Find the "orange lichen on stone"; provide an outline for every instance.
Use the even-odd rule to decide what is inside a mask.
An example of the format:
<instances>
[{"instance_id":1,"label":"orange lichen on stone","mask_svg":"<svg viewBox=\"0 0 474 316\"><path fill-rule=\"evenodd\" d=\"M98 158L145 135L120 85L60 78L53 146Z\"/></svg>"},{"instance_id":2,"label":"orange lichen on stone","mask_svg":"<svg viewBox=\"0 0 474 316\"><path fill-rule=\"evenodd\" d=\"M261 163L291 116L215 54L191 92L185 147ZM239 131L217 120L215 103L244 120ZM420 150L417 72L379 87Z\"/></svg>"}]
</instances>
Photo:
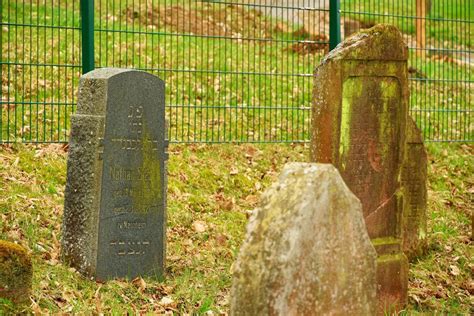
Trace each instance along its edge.
<instances>
[{"instance_id":1,"label":"orange lichen on stone","mask_svg":"<svg viewBox=\"0 0 474 316\"><path fill-rule=\"evenodd\" d=\"M408 262L402 250L405 245L409 247L416 246L418 239L415 233L423 233L415 223L403 226L405 214L422 219L415 210L418 205L418 198L422 195L416 187L422 179L421 173L419 178L403 177L410 185L402 186L401 179L402 168L419 167L403 164L405 158L409 92L407 63L408 51L402 35L396 27L388 25L377 25L372 28L355 34L348 38L329 53L315 70L312 114L311 143L311 161L322 163L330 163L337 167L349 189L360 199L369 236L374 244L378 255L377 268L378 299L379 313L384 314L388 308L393 311L402 310L407 302ZM406 236L414 237L407 244ZM415 155L415 145L409 145Z\"/></svg>"},{"instance_id":2,"label":"orange lichen on stone","mask_svg":"<svg viewBox=\"0 0 474 316\"><path fill-rule=\"evenodd\" d=\"M5 298L17 303L27 300L31 289L32 277L32 266L31 259L26 249L14 243L0 240L0 298Z\"/></svg>"},{"instance_id":3,"label":"orange lichen on stone","mask_svg":"<svg viewBox=\"0 0 474 316\"><path fill-rule=\"evenodd\" d=\"M408 57L408 48L399 30L394 26L386 24L378 24L369 29L366 29L354 34L341 43L323 59L322 64L329 60L340 60L345 59L366 60L405 61Z\"/></svg>"}]
</instances>

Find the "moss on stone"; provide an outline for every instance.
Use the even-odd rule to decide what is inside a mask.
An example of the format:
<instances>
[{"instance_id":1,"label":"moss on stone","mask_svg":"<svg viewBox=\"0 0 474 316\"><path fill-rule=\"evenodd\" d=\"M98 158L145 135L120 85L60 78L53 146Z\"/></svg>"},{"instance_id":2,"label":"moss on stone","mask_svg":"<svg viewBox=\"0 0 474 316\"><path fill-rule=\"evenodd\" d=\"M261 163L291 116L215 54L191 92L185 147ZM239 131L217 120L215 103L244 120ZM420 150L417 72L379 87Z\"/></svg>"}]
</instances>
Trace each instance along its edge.
<instances>
[{"instance_id":1,"label":"moss on stone","mask_svg":"<svg viewBox=\"0 0 474 316\"><path fill-rule=\"evenodd\" d=\"M345 158L348 153L350 146L351 117L352 105L349 98L353 98L356 95L362 94L362 86L360 85L358 80L349 79L344 82L343 87L343 92L341 114L341 118L339 152L341 164L341 169L345 171Z\"/></svg>"},{"instance_id":2,"label":"moss on stone","mask_svg":"<svg viewBox=\"0 0 474 316\"><path fill-rule=\"evenodd\" d=\"M141 142L142 146L142 155L143 159L137 184L132 190L132 197L134 209L139 210L141 212L146 213L151 210L159 209L153 206L157 206L163 198L161 179L161 167L159 158L156 150L154 150L156 145L152 140L146 124L143 125L142 140Z\"/></svg>"},{"instance_id":3,"label":"moss on stone","mask_svg":"<svg viewBox=\"0 0 474 316\"><path fill-rule=\"evenodd\" d=\"M32 279L32 266L31 259L26 250L22 247L16 244L9 242L0 240L0 297L9 299L15 302L19 302L25 300L28 296L30 291Z\"/></svg>"},{"instance_id":4,"label":"moss on stone","mask_svg":"<svg viewBox=\"0 0 474 316\"><path fill-rule=\"evenodd\" d=\"M406 261L404 254L400 252L395 254L390 254L378 256L377 260L377 264L379 265L384 263L393 262L404 262L405 259Z\"/></svg>"},{"instance_id":5,"label":"moss on stone","mask_svg":"<svg viewBox=\"0 0 474 316\"><path fill-rule=\"evenodd\" d=\"M375 238L371 240L373 245L376 246L382 245L397 244L400 242L399 240L393 237L384 237L380 238Z\"/></svg>"},{"instance_id":6,"label":"moss on stone","mask_svg":"<svg viewBox=\"0 0 474 316\"><path fill-rule=\"evenodd\" d=\"M348 38L340 44L323 59L322 64L326 63L329 60L340 59L371 60L406 60L408 55L408 51L401 32L394 26L386 24L378 24L371 28L358 32ZM401 51L400 47L404 47Z\"/></svg>"},{"instance_id":7,"label":"moss on stone","mask_svg":"<svg viewBox=\"0 0 474 316\"><path fill-rule=\"evenodd\" d=\"M400 87L398 82L396 78L390 77L389 78L381 80L380 85L380 89L381 95L380 100L383 106L383 110L381 115L379 115L380 120L379 131L379 135L380 153L382 157L388 157L390 151L393 145L389 138L387 140L387 135L391 136L392 133L389 131L391 128L399 126L401 122L394 121L391 115L394 111L390 109L391 104L391 100L397 100L397 108L399 105L401 96L400 95ZM399 120L399 117L395 116L395 120Z\"/></svg>"},{"instance_id":8,"label":"moss on stone","mask_svg":"<svg viewBox=\"0 0 474 316\"><path fill-rule=\"evenodd\" d=\"M407 284L406 259L401 251L401 226L402 198L399 185L400 163L403 156L408 99L407 64L408 51L402 35L395 27L388 25L378 25L371 29L360 32L347 39L327 55L316 70L315 79L312 133L312 160L333 163L340 171L348 186L358 196L362 203L369 236L379 239L373 243L380 258L378 267L379 305L396 304L401 309L407 300ZM352 82L354 79L361 83L361 88ZM335 124L330 119L334 118Z\"/></svg>"}]
</instances>

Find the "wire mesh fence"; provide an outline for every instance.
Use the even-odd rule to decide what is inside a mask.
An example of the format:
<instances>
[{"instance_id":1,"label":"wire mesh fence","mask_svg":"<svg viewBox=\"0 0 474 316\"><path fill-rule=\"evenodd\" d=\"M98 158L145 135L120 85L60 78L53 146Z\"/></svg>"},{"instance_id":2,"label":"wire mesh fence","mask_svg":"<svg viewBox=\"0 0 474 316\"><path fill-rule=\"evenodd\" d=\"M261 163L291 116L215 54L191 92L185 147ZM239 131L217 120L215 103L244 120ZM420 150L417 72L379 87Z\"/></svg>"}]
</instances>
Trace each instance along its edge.
<instances>
[{"instance_id":1,"label":"wire mesh fence","mask_svg":"<svg viewBox=\"0 0 474 316\"><path fill-rule=\"evenodd\" d=\"M62 2L42 1L2 1L1 12L1 20L2 30L0 34L1 49L0 58L1 64L0 73L2 85L1 89L0 124L0 142L12 142L20 140L28 142L55 142L67 140L69 125L69 119L74 109L78 78L80 74L81 56L78 44L80 40L80 24L79 3L75 1Z\"/></svg>"},{"instance_id":2,"label":"wire mesh fence","mask_svg":"<svg viewBox=\"0 0 474 316\"><path fill-rule=\"evenodd\" d=\"M341 0L343 32L345 37L362 28L366 28L378 23L387 23L395 25L402 31L409 48L410 102L410 113L424 133L424 139L431 141L474 141L473 105L474 101L474 34L474 2L467 0L414 0L410 1L390 0Z\"/></svg>"},{"instance_id":3,"label":"wire mesh fence","mask_svg":"<svg viewBox=\"0 0 474 316\"><path fill-rule=\"evenodd\" d=\"M96 0L94 6L94 59L96 67L129 67L151 72L166 81L166 113L170 124L169 137L171 142L307 142L309 138L313 69L328 50L330 38L330 10L328 0L246 0L242 1L128 0ZM70 116L74 111L83 58L81 42L81 13L78 1L41 0L21 1L1 0L1 73L0 142L67 142ZM411 113L429 141L473 141L472 103L474 91L474 78L472 48L473 7L468 0L404 0L341 0L343 38L356 30L381 22L395 24L402 30L410 47ZM422 11L419 3L425 3Z\"/></svg>"}]
</instances>

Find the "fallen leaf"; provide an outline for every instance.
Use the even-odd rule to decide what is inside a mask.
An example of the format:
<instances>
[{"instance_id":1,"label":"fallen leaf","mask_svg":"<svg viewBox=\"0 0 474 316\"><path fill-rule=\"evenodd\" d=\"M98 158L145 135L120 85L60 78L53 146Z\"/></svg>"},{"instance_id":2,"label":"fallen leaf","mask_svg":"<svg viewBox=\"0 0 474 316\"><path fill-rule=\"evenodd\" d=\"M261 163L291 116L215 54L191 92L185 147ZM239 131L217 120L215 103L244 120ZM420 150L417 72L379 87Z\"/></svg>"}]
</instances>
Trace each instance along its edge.
<instances>
[{"instance_id":1,"label":"fallen leaf","mask_svg":"<svg viewBox=\"0 0 474 316\"><path fill-rule=\"evenodd\" d=\"M221 246L226 244L228 237L224 234L217 234L215 238L218 244L221 245Z\"/></svg>"},{"instance_id":2,"label":"fallen leaf","mask_svg":"<svg viewBox=\"0 0 474 316\"><path fill-rule=\"evenodd\" d=\"M231 175L237 175L239 172L238 168L234 166L235 167L231 167L230 174Z\"/></svg>"},{"instance_id":3,"label":"fallen leaf","mask_svg":"<svg viewBox=\"0 0 474 316\"><path fill-rule=\"evenodd\" d=\"M460 271L458 267L454 265L450 265L450 271L452 275L456 276L460 274Z\"/></svg>"},{"instance_id":4,"label":"fallen leaf","mask_svg":"<svg viewBox=\"0 0 474 316\"><path fill-rule=\"evenodd\" d=\"M248 195L245 199L246 202L252 205L256 204L258 201L258 196L254 195Z\"/></svg>"},{"instance_id":5,"label":"fallen leaf","mask_svg":"<svg viewBox=\"0 0 474 316\"><path fill-rule=\"evenodd\" d=\"M166 296L162 298L159 303L164 306L166 306L170 305L174 303L174 301L171 297L167 296Z\"/></svg>"},{"instance_id":6,"label":"fallen leaf","mask_svg":"<svg viewBox=\"0 0 474 316\"><path fill-rule=\"evenodd\" d=\"M132 279L132 284L136 286L140 291L141 292L143 292L146 288L146 282L140 277L138 277L133 280Z\"/></svg>"},{"instance_id":7,"label":"fallen leaf","mask_svg":"<svg viewBox=\"0 0 474 316\"><path fill-rule=\"evenodd\" d=\"M205 232L207 230L207 226L205 222L201 221L195 221L192 225L194 230L199 233Z\"/></svg>"}]
</instances>

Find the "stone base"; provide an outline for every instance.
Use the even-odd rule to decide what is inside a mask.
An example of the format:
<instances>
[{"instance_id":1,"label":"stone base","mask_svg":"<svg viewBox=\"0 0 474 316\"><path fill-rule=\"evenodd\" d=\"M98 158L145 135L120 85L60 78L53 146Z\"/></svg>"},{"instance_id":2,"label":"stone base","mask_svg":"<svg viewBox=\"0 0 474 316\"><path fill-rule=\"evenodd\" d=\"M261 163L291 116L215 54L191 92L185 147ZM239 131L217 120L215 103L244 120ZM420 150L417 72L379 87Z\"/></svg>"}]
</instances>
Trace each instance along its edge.
<instances>
[{"instance_id":1,"label":"stone base","mask_svg":"<svg viewBox=\"0 0 474 316\"><path fill-rule=\"evenodd\" d=\"M372 241L378 254L377 263L377 282L378 314L381 315L391 314L403 309L407 303L408 295L408 260L406 256L401 250L400 241L392 238L385 239L373 239Z\"/></svg>"},{"instance_id":2,"label":"stone base","mask_svg":"<svg viewBox=\"0 0 474 316\"><path fill-rule=\"evenodd\" d=\"M0 240L0 298L9 300L17 304L21 303L28 302L32 284L32 264L31 259L26 249L14 243Z\"/></svg>"}]
</instances>

